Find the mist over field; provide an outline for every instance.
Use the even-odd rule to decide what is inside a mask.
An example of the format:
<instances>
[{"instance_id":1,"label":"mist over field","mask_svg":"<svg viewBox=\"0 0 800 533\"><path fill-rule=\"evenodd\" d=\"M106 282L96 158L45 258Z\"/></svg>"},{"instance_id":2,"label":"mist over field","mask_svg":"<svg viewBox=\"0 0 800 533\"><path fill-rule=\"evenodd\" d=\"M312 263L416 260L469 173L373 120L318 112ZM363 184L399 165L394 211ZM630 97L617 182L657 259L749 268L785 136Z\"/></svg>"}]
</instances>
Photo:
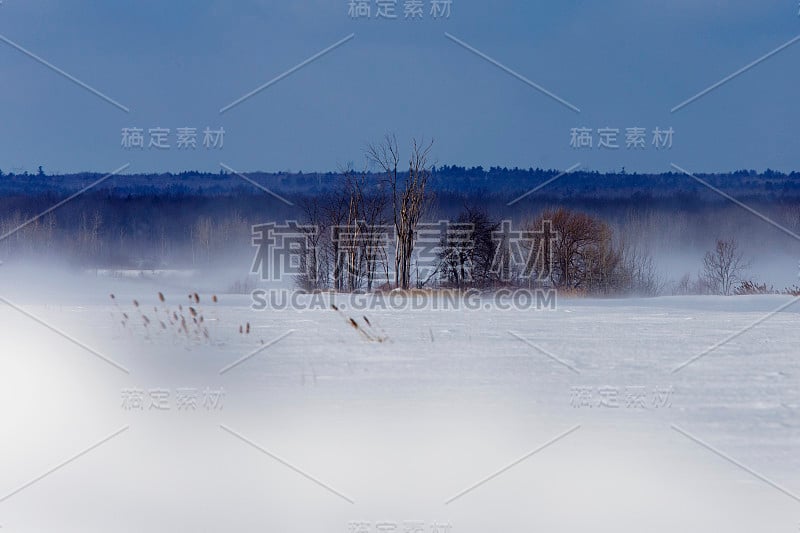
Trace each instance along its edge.
<instances>
[{"instance_id":1,"label":"mist over field","mask_svg":"<svg viewBox=\"0 0 800 533\"><path fill-rule=\"evenodd\" d=\"M241 292L259 281L249 272L253 262L252 228L260 224L290 221L315 225L319 233L330 234L331 224L311 214L309 209L335 205L352 179L352 172L313 175L252 173L257 185L271 188L265 192L233 173L111 177L95 190L88 191L57 210L39 216L50 206L93 182L92 176L27 177L41 189L25 190L23 176L8 177L8 188L0 200L4 213L0 220L0 257L10 269L15 263L56 261L75 271L160 270L190 271L211 290ZM425 215L426 221L457 221L466 211L482 212L494 226L508 220L517 229L531 224L541 212L562 208L592 216L610 225L615 240L651 259L658 287L650 295L677 293L686 276L696 279L702 275L703 257L721 239L735 240L748 267L741 272L742 281L752 281L780 291L798 284L800 248L792 234L800 233L800 193L793 192L800 183L798 176L753 171L705 177L747 202L738 206L688 178L674 173L641 177L619 174L575 173L559 177L557 171L460 169L446 166L431 173L431 196ZM364 174L363 195L381 195L385 181L379 173ZM559 180L531 197L525 192L555 176ZM417 280L428 287L447 285L447 279ZM332 221L339 215L327 214Z\"/></svg>"}]
</instances>

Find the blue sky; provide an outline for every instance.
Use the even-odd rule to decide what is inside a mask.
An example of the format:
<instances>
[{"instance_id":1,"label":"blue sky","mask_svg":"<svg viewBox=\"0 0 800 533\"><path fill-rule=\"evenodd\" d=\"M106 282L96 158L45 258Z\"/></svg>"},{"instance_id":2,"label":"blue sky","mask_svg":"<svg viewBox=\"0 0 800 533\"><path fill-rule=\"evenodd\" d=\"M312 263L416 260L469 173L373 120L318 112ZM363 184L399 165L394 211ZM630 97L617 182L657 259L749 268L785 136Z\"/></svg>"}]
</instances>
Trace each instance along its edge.
<instances>
[{"instance_id":1,"label":"blue sky","mask_svg":"<svg viewBox=\"0 0 800 533\"><path fill-rule=\"evenodd\" d=\"M797 0L709 0L505 1L453 0L450 18L432 20L427 0L422 21L403 20L403 0L398 0L398 20L354 19L348 16L348 0L269 1L145 0L88 1L4 0L0 6L0 34L130 109L124 112L5 43L0 43L1 105L0 168L4 170L108 171L131 162L130 172L218 170L220 162L238 170L334 170L350 163L363 166L363 145L393 131L403 143L413 136L435 139L435 157L441 164L567 168L577 163L596 170L669 171L673 162L690 171L720 171L744 168L800 170L800 108L798 104L800 41L673 114L670 109L800 34ZM226 129L224 149L186 151L175 148L174 130L183 127ZM124 127L171 128L171 149L124 150L119 144ZM619 128L618 149L576 149L569 146L571 128ZM356 37L223 114L219 109L352 33ZM581 109L578 114L447 38L446 32ZM642 127L648 131L645 150L625 149L625 128ZM649 143L654 128L674 128L673 148L658 151Z\"/></svg>"}]
</instances>

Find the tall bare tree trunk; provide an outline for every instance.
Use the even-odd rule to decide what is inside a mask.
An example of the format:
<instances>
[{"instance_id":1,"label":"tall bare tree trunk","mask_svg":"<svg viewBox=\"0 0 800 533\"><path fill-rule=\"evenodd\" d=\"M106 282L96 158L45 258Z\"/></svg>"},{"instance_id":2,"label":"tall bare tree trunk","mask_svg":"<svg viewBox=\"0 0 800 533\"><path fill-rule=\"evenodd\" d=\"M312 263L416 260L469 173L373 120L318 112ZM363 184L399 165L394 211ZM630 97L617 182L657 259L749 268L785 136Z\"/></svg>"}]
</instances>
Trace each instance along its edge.
<instances>
[{"instance_id":1,"label":"tall bare tree trunk","mask_svg":"<svg viewBox=\"0 0 800 533\"><path fill-rule=\"evenodd\" d=\"M407 178L402 182L398 179L399 153L396 137L387 135L381 144L368 146L368 158L378 165L385 174L392 194L393 219L396 236L395 259L395 287L408 290L411 285L411 264L417 227L428 204L426 193L428 181L430 177L429 157L433 142L423 145L413 140Z\"/></svg>"}]
</instances>

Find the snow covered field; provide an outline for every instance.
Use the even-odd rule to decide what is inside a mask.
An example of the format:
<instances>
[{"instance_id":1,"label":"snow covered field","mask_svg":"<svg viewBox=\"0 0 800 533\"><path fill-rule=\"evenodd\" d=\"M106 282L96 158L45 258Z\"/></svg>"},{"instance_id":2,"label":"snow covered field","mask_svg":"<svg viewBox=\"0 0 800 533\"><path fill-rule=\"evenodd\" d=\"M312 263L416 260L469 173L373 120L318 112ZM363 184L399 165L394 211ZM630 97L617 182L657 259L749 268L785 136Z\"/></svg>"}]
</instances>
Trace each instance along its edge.
<instances>
[{"instance_id":1,"label":"snow covered field","mask_svg":"<svg viewBox=\"0 0 800 533\"><path fill-rule=\"evenodd\" d=\"M798 531L800 514L800 303L770 314L793 300L789 297L669 297L646 300L559 300L556 311L368 311L352 316L364 327L364 314L386 342L369 342L334 310L253 312L248 296L199 293L199 310L211 341L142 326L139 312L165 316L190 303L185 290L165 291L162 304L153 285L129 280L60 283L32 292L6 279L0 283L0 295L19 309L0 302L0 524L4 531L254 531L297 532L446 531L462 533L493 531L727 531ZM133 318L123 329L121 313Z\"/></svg>"}]
</instances>

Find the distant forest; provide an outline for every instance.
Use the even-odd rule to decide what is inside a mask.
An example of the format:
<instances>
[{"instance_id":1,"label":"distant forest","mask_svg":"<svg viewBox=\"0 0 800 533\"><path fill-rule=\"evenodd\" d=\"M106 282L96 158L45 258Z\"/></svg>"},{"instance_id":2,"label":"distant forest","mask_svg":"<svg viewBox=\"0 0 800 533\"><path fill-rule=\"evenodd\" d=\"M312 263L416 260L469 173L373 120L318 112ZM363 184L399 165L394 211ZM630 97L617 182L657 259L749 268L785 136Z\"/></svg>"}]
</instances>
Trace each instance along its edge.
<instances>
[{"instance_id":1,"label":"distant forest","mask_svg":"<svg viewBox=\"0 0 800 533\"><path fill-rule=\"evenodd\" d=\"M609 173L577 170L550 183L536 195L557 198L583 197L587 199L645 197L679 197L685 195L705 194L709 192L703 185L681 172L646 174L621 172ZM233 173L223 170L218 173L190 171L180 173L144 174L131 174L112 176L95 188L112 195L211 196L252 193L254 187ZM431 168L430 190L454 195L476 193L511 200L561 173L554 169L496 168L445 166ZM769 170L761 172L750 170L710 174L697 173L696 176L732 195L769 200L783 200L800 197L800 171L787 174ZM17 174L0 172L0 196L74 193L104 177L103 173L87 173L48 175L41 168L39 172ZM246 172L245 176L281 194L311 195L335 189L340 186L347 172L308 173L296 172ZM367 173L366 177L377 187L381 180L381 173Z\"/></svg>"}]
</instances>

